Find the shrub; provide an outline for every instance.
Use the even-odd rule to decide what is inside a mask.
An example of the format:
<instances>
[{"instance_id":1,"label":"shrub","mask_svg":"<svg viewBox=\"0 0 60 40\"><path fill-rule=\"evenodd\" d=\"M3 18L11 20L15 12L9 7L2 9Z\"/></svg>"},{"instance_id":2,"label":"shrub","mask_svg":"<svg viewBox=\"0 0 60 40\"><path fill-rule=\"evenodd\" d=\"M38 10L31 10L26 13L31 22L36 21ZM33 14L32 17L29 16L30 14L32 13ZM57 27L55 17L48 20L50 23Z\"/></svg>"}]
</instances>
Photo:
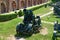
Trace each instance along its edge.
<instances>
[{"instance_id":1,"label":"shrub","mask_svg":"<svg viewBox=\"0 0 60 40\"><path fill-rule=\"evenodd\" d=\"M17 17L17 14L13 13L9 14L0 14L0 22L5 21L7 21L13 19Z\"/></svg>"},{"instance_id":2,"label":"shrub","mask_svg":"<svg viewBox=\"0 0 60 40\"><path fill-rule=\"evenodd\" d=\"M46 5L48 5L52 2L49 1L49 2L38 5L28 8L26 9L31 10L33 11L38 9Z\"/></svg>"},{"instance_id":3,"label":"shrub","mask_svg":"<svg viewBox=\"0 0 60 40\"><path fill-rule=\"evenodd\" d=\"M38 5L26 8L28 10L32 10L33 11L38 9L43 6L50 4L50 2L46 2L48 3L45 3ZM23 12L23 8L21 11L21 8L18 12L19 17L24 15Z\"/></svg>"},{"instance_id":4,"label":"shrub","mask_svg":"<svg viewBox=\"0 0 60 40\"><path fill-rule=\"evenodd\" d=\"M44 5L40 6L36 6L29 9L27 10L32 10L33 11L38 9Z\"/></svg>"},{"instance_id":5,"label":"shrub","mask_svg":"<svg viewBox=\"0 0 60 40\"><path fill-rule=\"evenodd\" d=\"M60 0L50 0L54 3L60 1Z\"/></svg>"},{"instance_id":6,"label":"shrub","mask_svg":"<svg viewBox=\"0 0 60 40\"><path fill-rule=\"evenodd\" d=\"M21 9L18 13L19 17L23 15L23 13Z\"/></svg>"}]
</instances>

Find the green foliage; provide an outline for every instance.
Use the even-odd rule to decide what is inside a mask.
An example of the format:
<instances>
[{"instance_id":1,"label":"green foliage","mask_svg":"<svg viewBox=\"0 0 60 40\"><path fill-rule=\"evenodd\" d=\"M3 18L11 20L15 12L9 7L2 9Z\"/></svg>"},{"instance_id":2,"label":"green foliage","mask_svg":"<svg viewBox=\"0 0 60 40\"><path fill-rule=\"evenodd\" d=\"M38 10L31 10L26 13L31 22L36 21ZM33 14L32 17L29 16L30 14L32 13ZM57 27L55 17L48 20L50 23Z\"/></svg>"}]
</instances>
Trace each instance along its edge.
<instances>
[{"instance_id":1,"label":"green foliage","mask_svg":"<svg viewBox=\"0 0 60 40\"><path fill-rule=\"evenodd\" d=\"M13 37L16 33L15 29L16 31L16 26L17 24L22 22L22 19L18 18L15 18L15 19L8 21L4 22L0 22L0 35L4 37L5 38L1 39L1 40L5 39L4 40L6 39L7 40L8 36L9 38L11 34ZM34 34L31 36L24 39L29 40L52 40L53 30L53 25L49 24L42 23L42 27L44 28L48 28L47 29L48 34L44 35L43 35L40 33ZM47 27L47 25L48 25L48 26ZM23 34L23 36L24 36L24 35Z\"/></svg>"},{"instance_id":2,"label":"green foliage","mask_svg":"<svg viewBox=\"0 0 60 40\"><path fill-rule=\"evenodd\" d=\"M26 8L29 10L32 10L33 11L38 9L46 5L48 5L52 2L46 2L48 3L44 3L39 5L34 6L30 8Z\"/></svg>"},{"instance_id":3,"label":"green foliage","mask_svg":"<svg viewBox=\"0 0 60 40\"><path fill-rule=\"evenodd\" d=\"M38 9L44 5L40 6L34 7L30 9L28 10L32 10L33 11Z\"/></svg>"},{"instance_id":4,"label":"green foliage","mask_svg":"<svg viewBox=\"0 0 60 40\"><path fill-rule=\"evenodd\" d=\"M53 3L60 1L60 0L52 0L52 2L55 2Z\"/></svg>"},{"instance_id":5,"label":"green foliage","mask_svg":"<svg viewBox=\"0 0 60 40\"><path fill-rule=\"evenodd\" d=\"M56 22L54 21L58 20L60 24L60 18L57 17L57 15L53 15L54 13L51 14L45 17L44 17L40 19L48 22Z\"/></svg>"},{"instance_id":6,"label":"green foliage","mask_svg":"<svg viewBox=\"0 0 60 40\"><path fill-rule=\"evenodd\" d=\"M51 6L47 6L47 8L45 8L44 6L38 9L33 11L34 14L36 15L40 15L40 16L51 11L51 9L50 11Z\"/></svg>"},{"instance_id":7,"label":"green foliage","mask_svg":"<svg viewBox=\"0 0 60 40\"><path fill-rule=\"evenodd\" d=\"M23 15L22 9L21 11L20 9L18 13L19 17Z\"/></svg>"},{"instance_id":8,"label":"green foliage","mask_svg":"<svg viewBox=\"0 0 60 40\"><path fill-rule=\"evenodd\" d=\"M22 19L18 18L16 18L14 19L9 21L1 22L0 23L0 35L4 37L5 38L1 39L2 40L4 39L5 40L5 39L8 40L6 39L8 35L8 37L11 35L15 35L16 34L16 30L15 32L17 24L22 22Z\"/></svg>"},{"instance_id":9,"label":"green foliage","mask_svg":"<svg viewBox=\"0 0 60 40\"><path fill-rule=\"evenodd\" d=\"M5 21L7 21L13 19L17 17L17 14L13 13L9 14L0 14L0 22Z\"/></svg>"},{"instance_id":10,"label":"green foliage","mask_svg":"<svg viewBox=\"0 0 60 40\"><path fill-rule=\"evenodd\" d=\"M44 5L33 7L27 10L32 10L33 11L38 9L44 6L45 4Z\"/></svg>"}]
</instances>

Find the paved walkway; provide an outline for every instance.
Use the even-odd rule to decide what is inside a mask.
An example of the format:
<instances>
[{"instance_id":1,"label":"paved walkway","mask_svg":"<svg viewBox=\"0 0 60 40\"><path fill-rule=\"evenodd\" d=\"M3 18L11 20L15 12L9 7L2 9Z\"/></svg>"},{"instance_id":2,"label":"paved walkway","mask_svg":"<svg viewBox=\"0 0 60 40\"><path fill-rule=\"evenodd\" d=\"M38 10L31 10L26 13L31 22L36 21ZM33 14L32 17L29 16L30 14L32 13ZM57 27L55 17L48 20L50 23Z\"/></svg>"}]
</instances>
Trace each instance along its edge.
<instances>
[{"instance_id":1,"label":"paved walkway","mask_svg":"<svg viewBox=\"0 0 60 40\"><path fill-rule=\"evenodd\" d=\"M49 10L52 10L50 12L40 16L41 18L49 15L53 13L53 7ZM22 17L18 17L22 19L25 17L23 16ZM36 15L35 14L35 16L36 16Z\"/></svg>"},{"instance_id":2,"label":"paved walkway","mask_svg":"<svg viewBox=\"0 0 60 40\"><path fill-rule=\"evenodd\" d=\"M50 12L40 16L41 18L49 15L53 13L53 11ZM23 16L19 17L19 18L23 19L25 17ZM36 15L35 14L35 16L36 16Z\"/></svg>"},{"instance_id":3,"label":"paved walkway","mask_svg":"<svg viewBox=\"0 0 60 40\"><path fill-rule=\"evenodd\" d=\"M23 19L25 17L23 16L19 17L17 17Z\"/></svg>"},{"instance_id":4,"label":"paved walkway","mask_svg":"<svg viewBox=\"0 0 60 40\"><path fill-rule=\"evenodd\" d=\"M53 24L51 25L55 24L53 22L41 21L42 23Z\"/></svg>"},{"instance_id":5,"label":"paved walkway","mask_svg":"<svg viewBox=\"0 0 60 40\"><path fill-rule=\"evenodd\" d=\"M39 17L41 17L41 18L49 15L53 13L53 11L50 12L45 14ZM44 23L51 24L55 24L53 22L41 21ZM18 17L22 19L25 17L23 16L22 17Z\"/></svg>"},{"instance_id":6,"label":"paved walkway","mask_svg":"<svg viewBox=\"0 0 60 40\"><path fill-rule=\"evenodd\" d=\"M50 12L40 16L41 18L49 15L53 13L53 11Z\"/></svg>"},{"instance_id":7,"label":"paved walkway","mask_svg":"<svg viewBox=\"0 0 60 40\"><path fill-rule=\"evenodd\" d=\"M24 38L17 38L13 36L9 37L7 37L7 40L27 40Z\"/></svg>"}]
</instances>

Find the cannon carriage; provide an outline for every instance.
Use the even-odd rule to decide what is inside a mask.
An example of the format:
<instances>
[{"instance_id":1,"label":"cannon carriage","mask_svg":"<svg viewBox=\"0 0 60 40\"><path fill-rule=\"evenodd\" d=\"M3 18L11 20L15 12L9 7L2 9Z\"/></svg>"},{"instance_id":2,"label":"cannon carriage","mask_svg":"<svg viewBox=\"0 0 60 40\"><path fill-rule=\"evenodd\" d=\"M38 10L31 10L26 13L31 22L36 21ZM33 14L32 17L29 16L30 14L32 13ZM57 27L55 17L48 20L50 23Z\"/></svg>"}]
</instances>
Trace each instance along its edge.
<instances>
[{"instance_id":1,"label":"cannon carriage","mask_svg":"<svg viewBox=\"0 0 60 40\"><path fill-rule=\"evenodd\" d=\"M54 24L54 29L53 36L53 40L57 40L57 37L60 37L60 25L57 20Z\"/></svg>"},{"instance_id":2,"label":"cannon carriage","mask_svg":"<svg viewBox=\"0 0 60 40\"><path fill-rule=\"evenodd\" d=\"M54 4L54 10L53 10L55 15L60 15L60 1L59 1L55 3Z\"/></svg>"},{"instance_id":3,"label":"cannon carriage","mask_svg":"<svg viewBox=\"0 0 60 40\"><path fill-rule=\"evenodd\" d=\"M30 10L23 9L25 10L23 10L24 14L24 17L23 22L17 25L16 30L17 34L21 34L28 35L33 35L31 34L39 32L39 30L41 27L41 21L40 16L35 16L37 17L34 16L32 11Z\"/></svg>"}]
</instances>

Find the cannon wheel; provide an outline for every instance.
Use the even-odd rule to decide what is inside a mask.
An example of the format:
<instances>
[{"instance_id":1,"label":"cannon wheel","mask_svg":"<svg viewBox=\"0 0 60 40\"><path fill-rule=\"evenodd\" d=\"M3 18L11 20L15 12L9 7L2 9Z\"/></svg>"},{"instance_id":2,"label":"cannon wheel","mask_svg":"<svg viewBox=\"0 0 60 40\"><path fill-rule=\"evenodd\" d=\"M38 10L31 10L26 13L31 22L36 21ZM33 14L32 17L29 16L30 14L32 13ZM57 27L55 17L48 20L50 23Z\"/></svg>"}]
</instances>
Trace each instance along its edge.
<instances>
[{"instance_id":1,"label":"cannon wheel","mask_svg":"<svg viewBox=\"0 0 60 40\"><path fill-rule=\"evenodd\" d=\"M57 39L53 34L52 40L57 40Z\"/></svg>"},{"instance_id":2,"label":"cannon wheel","mask_svg":"<svg viewBox=\"0 0 60 40\"><path fill-rule=\"evenodd\" d=\"M57 32L55 30L53 33L53 37L52 38L53 40L57 40Z\"/></svg>"},{"instance_id":3,"label":"cannon wheel","mask_svg":"<svg viewBox=\"0 0 60 40\"><path fill-rule=\"evenodd\" d=\"M32 29L29 33L28 31L28 34L30 37L33 33L33 27Z\"/></svg>"},{"instance_id":4,"label":"cannon wheel","mask_svg":"<svg viewBox=\"0 0 60 40\"><path fill-rule=\"evenodd\" d=\"M33 28L33 24L31 27L27 32L28 34L27 35L31 36L33 34L33 30L32 26ZM28 26L29 28L29 25ZM29 31L29 32L28 33L28 31Z\"/></svg>"},{"instance_id":5,"label":"cannon wheel","mask_svg":"<svg viewBox=\"0 0 60 40\"><path fill-rule=\"evenodd\" d=\"M18 34L22 34L22 32L20 32L24 30L20 30L25 26L22 24L23 23L19 24L18 25L16 28L16 33Z\"/></svg>"},{"instance_id":6,"label":"cannon wheel","mask_svg":"<svg viewBox=\"0 0 60 40\"><path fill-rule=\"evenodd\" d=\"M55 37L52 37L52 40L55 40Z\"/></svg>"}]
</instances>

